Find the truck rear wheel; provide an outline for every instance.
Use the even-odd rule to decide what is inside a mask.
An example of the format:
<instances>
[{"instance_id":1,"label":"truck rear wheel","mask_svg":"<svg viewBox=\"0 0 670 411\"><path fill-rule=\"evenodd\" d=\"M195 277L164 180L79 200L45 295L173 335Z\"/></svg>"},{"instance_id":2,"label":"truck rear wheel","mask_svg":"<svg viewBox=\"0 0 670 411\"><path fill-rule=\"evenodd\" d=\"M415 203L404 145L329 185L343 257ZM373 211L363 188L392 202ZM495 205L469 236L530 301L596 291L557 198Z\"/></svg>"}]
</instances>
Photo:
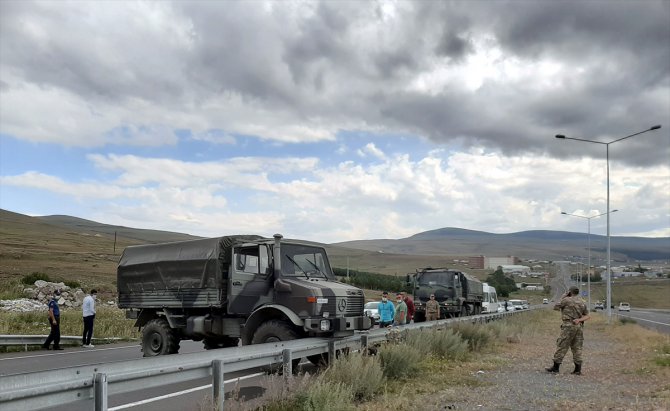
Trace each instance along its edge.
<instances>
[{"instance_id":1,"label":"truck rear wheel","mask_svg":"<svg viewBox=\"0 0 670 411\"><path fill-rule=\"evenodd\" d=\"M150 320L143 329L142 344L143 356L148 357L160 355L174 354L179 351L179 338L173 329L171 329L166 319L159 318L157 319Z\"/></svg>"}]
</instances>

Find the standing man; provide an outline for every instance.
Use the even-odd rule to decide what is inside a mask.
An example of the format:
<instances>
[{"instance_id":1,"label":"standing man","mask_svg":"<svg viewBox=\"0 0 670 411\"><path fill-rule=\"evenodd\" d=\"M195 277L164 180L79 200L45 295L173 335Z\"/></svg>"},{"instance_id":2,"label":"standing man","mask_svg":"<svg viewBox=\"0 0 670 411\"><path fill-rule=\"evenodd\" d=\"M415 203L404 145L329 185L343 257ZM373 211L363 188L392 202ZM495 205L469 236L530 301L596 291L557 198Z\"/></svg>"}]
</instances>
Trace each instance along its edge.
<instances>
[{"instance_id":1,"label":"standing man","mask_svg":"<svg viewBox=\"0 0 670 411\"><path fill-rule=\"evenodd\" d=\"M91 348L95 347L90 343L92 336L93 332L93 328L95 316L95 301L97 297L97 290L92 289L89 295L84 298L82 306L84 327L82 345L86 348Z\"/></svg>"},{"instance_id":2,"label":"standing man","mask_svg":"<svg viewBox=\"0 0 670 411\"><path fill-rule=\"evenodd\" d=\"M572 374L581 375L583 335L583 323L590 318L588 308L583 300L579 295L579 289L575 286L571 286L568 291L562 297L559 303L554 306L554 310L560 310L562 318L561 333L557 341L557 349L553 358L553 367L545 369L551 373L557 373L568 348L570 348L572 352L575 368Z\"/></svg>"},{"instance_id":3,"label":"standing man","mask_svg":"<svg viewBox=\"0 0 670 411\"><path fill-rule=\"evenodd\" d=\"M380 316L380 328L383 328L392 325L395 313L395 308L392 302L388 300L388 292L384 291L382 295L382 301L378 305L378 312Z\"/></svg>"},{"instance_id":4,"label":"standing man","mask_svg":"<svg viewBox=\"0 0 670 411\"><path fill-rule=\"evenodd\" d=\"M396 293L396 306L394 320L394 325L403 325L407 323L408 311L406 303L404 302L402 293Z\"/></svg>"},{"instance_id":5,"label":"standing man","mask_svg":"<svg viewBox=\"0 0 670 411\"><path fill-rule=\"evenodd\" d=\"M407 307L407 318L406 322L409 323L412 321L415 313L415 306L411 297L410 297L404 292L401 294L403 295L403 299Z\"/></svg>"},{"instance_id":6,"label":"standing man","mask_svg":"<svg viewBox=\"0 0 670 411\"><path fill-rule=\"evenodd\" d=\"M439 319L440 313L439 303L435 299L435 295L431 293L429 301L428 300L426 304L426 321L435 321Z\"/></svg>"},{"instance_id":7,"label":"standing man","mask_svg":"<svg viewBox=\"0 0 670 411\"><path fill-rule=\"evenodd\" d=\"M508 311L508 302L506 299L504 302L504 307L505 311Z\"/></svg>"},{"instance_id":8,"label":"standing man","mask_svg":"<svg viewBox=\"0 0 670 411\"><path fill-rule=\"evenodd\" d=\"M59 308L58 301L60 297L60 290L56 289L53 295L51 300L48 305L48 317L51 329L50 333L47 338L45 342L43 343L42 348L48 350L51 343L53 340L53 350L64 350L59 346L60 340L60 312Z\"/></svg>"}]
</instances>

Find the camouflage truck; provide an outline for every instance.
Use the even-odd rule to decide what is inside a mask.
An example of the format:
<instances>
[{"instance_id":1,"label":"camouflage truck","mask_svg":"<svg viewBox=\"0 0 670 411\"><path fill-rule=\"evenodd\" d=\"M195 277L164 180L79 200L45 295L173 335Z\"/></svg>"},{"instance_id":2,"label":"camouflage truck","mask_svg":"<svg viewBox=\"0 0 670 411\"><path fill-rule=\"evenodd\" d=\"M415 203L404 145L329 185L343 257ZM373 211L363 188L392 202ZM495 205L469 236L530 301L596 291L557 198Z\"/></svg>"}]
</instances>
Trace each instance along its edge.
<instances>
[{"instance_id":1,"label":"camouflage truck","mask_svg":"<svg viewBox=\"0 0 670 411\"><path fill-rule=\"evenodd\" d=\"M421 322L426 320L426 303L430 298L433 293L440 306L440 319L481 314L484 297L482 282L470 275L460 271L443 268L418 268L416 273L407 275L408 285L413 288L413 295L415 307L414 322Z\"/></svg>"},{"instance_id":2,"label":"camouflage truck","mask_svg":"<svg viewBox=\"0 0 670 411\"><path fill-rule=\"evenodd\" d=\"M283 241L281 235L276 234L273 239L256 236L230 236L172 243L132 246L125 249L118 265L117 276L119 307L126 309L126 317L136 319L135 325L142 330L142 347L144 356L151 356L178 353L181 340L189 339L203 342L206 349L234 346L261 343L282 341L311 336L339 337L352 335L355 330L367 330L372 325L369 317L363 316L364 296L361 289L336 281L331 269L326 252L322 247L296 241Z\"/></svg>"}]
</instances>

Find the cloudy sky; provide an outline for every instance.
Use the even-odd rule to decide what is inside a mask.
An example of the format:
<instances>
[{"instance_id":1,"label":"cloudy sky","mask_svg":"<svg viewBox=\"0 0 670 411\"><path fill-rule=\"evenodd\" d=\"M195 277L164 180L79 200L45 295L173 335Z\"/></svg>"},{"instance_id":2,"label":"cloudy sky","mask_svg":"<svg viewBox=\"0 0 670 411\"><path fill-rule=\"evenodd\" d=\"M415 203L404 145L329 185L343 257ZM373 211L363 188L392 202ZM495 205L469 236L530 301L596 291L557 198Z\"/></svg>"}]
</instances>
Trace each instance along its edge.
<instances>
[{"instance_id":1,"label":"cloudy sky","mask_svg":"<svg viewBox=\"0 0 670 411\"><path fill-rule=\"evenodd\" d=\"M0 10L0 208L29 215L65 214L107 223L209 236L237 233L274 234L325 242L378 238L399 238L435 228L455 227L501 233L538 229L586 232L586 220L562 215L561 211L588 216L606 212L606 146L553 138L557 134L606 142L661 124L663 128L610 145L611 201L613 235L670 236L670 1L481 1L477 2L331 1L38 2L2 0ZM605 233L605 218L592 219L592 233Z\"/></svg>"}]
</instances>

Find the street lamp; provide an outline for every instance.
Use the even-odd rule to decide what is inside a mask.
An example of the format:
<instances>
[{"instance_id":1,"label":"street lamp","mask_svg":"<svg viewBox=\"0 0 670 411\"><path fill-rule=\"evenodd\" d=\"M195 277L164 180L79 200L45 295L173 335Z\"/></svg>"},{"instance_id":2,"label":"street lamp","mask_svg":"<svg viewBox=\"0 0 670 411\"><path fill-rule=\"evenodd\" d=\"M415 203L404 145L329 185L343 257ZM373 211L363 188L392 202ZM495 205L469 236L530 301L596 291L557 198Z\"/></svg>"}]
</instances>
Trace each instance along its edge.
<instances>
[{"instance_id":1,"label":"street lamp","mask_svg":"<svg viewBox=\"0 0 670 411\"><path fill-rule=\"evenodd\" d=\"M576 214L567 213L565 212L561 212L562 215L565 215L577 217L585 219L588 221L588 257L587 280L587 285L588 301L589 311L591 308L591 288L590 290L591 283L590 279L591 259L591 245L590 236L591 232L590 227L590 223L591 219L607 214L608 213L603 213L593 216L589 217ZM613 213L619 211L617 208L609 213Z\"/></svg>"},{"instance_id":2,"label":"street lamp","mask_svg":"<svg viewBox=\"0 0 670 411\"><path fill-rule=\"evenodd\" d=\"M556 135L555 137L559 139L565 139L585 142L604 145L606 146L607 181L607 208L606 212L607 216L607 259L606 263L607 275L607 299L608 321L609 325L611 322L611 269L610 263L611 257L610 234L610 187L609 183L610 179L609 164L609 145L628 138L651 131L660 129L662 125L656 125L647 129L621 138L608 142L603 142L592 140L566 137L565 135Z\"/></svg>"}]
</instances>

